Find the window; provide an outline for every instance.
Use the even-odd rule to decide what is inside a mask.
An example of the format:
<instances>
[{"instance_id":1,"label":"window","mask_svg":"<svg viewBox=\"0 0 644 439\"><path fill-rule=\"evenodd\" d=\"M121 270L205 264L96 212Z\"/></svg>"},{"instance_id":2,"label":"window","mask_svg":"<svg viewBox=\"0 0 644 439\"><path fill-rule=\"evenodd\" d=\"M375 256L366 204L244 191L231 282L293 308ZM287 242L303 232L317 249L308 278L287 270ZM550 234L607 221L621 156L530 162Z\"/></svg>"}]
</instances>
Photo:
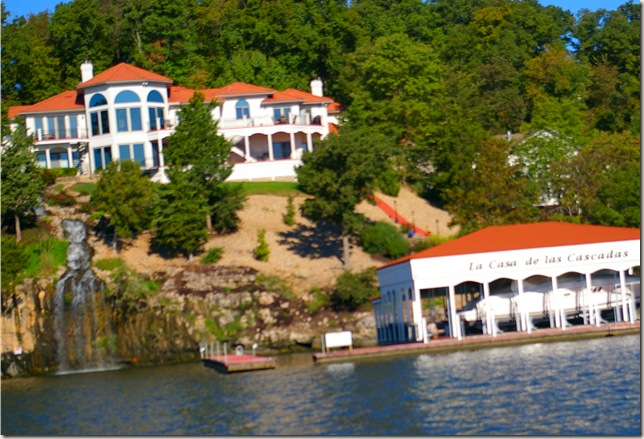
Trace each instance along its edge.
<instances>
[{"instance_id":1,"label":"window","mask_svg":"<svg viewBox=\"0 0 644 439\"><path fill-rule=\"evenodd\" d=\"M55 138L55 118L53 117L47 117L47 139L51 139Z\"/></svg>"},{"instance_id":2,"label":"window","mask_svg":"<svg viewBox=\"0 0 644 439\"><path fill-rule=\"evenodd\" d=\"M89 106L90 108L107 105L107 101L104 96L100 94L95 94L90 100Z\"/></svg>"},{"instance_id":3,"label":"window","mask_svg":"<svg viewBox=\"0 0 644 439\"><path fill-rule=\"evenodd\" d=\"M63 168L68 168L69 166L68 159L68 155L67 151L53 151L53 149L50 153L50 161L52 169Z\"/></svg>"},{"instance_id":4,"label":"window","mask_svg":"<svg viewBox=\"0 0 644 439\"><path fill-rule=\"evenodd\" d=\"M237 101L236 106L236 118L238 119L249 118L249 106L246 100L240 99L242 100Z\"/></svg>"},{"instance_id":5,"label":"window","mask_svg":"<svg viewBox=\"0 0 644 439\"><path fill-rule=\"evenodd\" d=\"M36 134L37 137L42 135L44 134L43 129L43 119L41 118L35 118L35 122Z\"/></svg>"},{"instance_id":6,"label":"window","mask_svg":"<svg viewBox=\"0 0 644 439\"><path fill-rule=\"evenodd\" d=\"M131 91L126 90L119 93L118 94L115 99L114 103L117 104L128 103L141 102L137 94Z\"/></svg>"},{"instance_id":7,"label":"window","mask_svg":"<svg viewBox=\"0 0 644 439\"><path fill-rule=\"evenodd\" d=\"M56 138L68 138L66 131L65 124L65 120L64 116L58 116L56 119Z\"/></svg>"},{"instance_id":8,"label":"window","mask_svg":"<svg viewBox=\"0 0 644 439\"><path fill-rule=\"evenodd\" d=\"M160 158L159 156L160 152L159 141L153 141L152 144L152 153L153 167L159 167L160 165Z\"/></svg>"},{"instance_id":9,"label":"window","mask_svg":"<svg viewBox=\"0 0 644 439\"><path fill-rule=\"evenodd\" d=\"M274 111L274 119L275 123L289 123L289 120L290 108L275 108Z\"/></svg>"},{"instance_id":10,"label":"window","mask_svg":"<svg viewBox=\"0 0 644 439\"><path fill-rule=\"evenodd\" d=\"M119 153L121 161L128 160L132 159L140 163L141 167L145 167L144 144L135 144L131 145L127 145L119 145Z\"/></svg>"},{"instance_id":11,"label":"window","mask_svg":"<svg viewBox=\"0 0 644 439\"><path fill-rule=\"evenodd\" d=\"M46 157L46 153L44 152L38 152L37 154L37 158L38 166L44 168L48 167L47 166Z\"/></svg>"},{"instance_id":12,"label":"window","mask_svg":"<svg viewBox=\"0 0 644 439\"><path fill-rule=\"evenodd\" d=\"M108 109L103 110L95 111L90 113L90 120L92 131L92 135L95 136L110 133L109 124ZM104 96L100 94L95 94L90 100L89 108L92 108L107 105L107 101Z\"/></svg>"},{"instance_id":13,"label":"window","mask_svg":"<svg viewBox=\"0 0 644 439\"><path fill-rule=\"evenodd\" d=\"M116 109L117 127L117 131L120 132L135 131L139 131L142 129L141 114L141 108L127 108L123 109Z\"/></svg>"},{"instance_id":14,"label":"window","mask_svg":"<svg viewBox=\"0 0 644 439\"><path fill-rule=\"evenodd\" d=\"M290 158L291 154L291 147L290 142L285 142L281 143L273 143L273 155L274 159L286 159Z\"/></svg>"},{"instance_id":15,"label":"window","mask_svg":"<svg viewBox=\"0 0 644 439\"><path fill-rule=\"evenodd\" d=\"M164 112L164 108L156 108L152 107L154 108L149 108L150 130L156 130L165 128Z\"/></svg>"},{"instance_id":16,"label":"window","mask_svg":"<svg viewBox=\"0 0 644 439\"><path fill-rule=\"evenodd\" d=\"M148 102L152 102L165 103L162 96L161 95L158 91L154 90L153 90L148 94L147 101Z\"/></svg>"},{"instance_id":17,"label":"window","mask_svg":"<svg viewBox=\"0 0 644 439\"><path fill-rule=\"evenodd\" d=\"M94 160L95 170L104 169L112 160L112 153L110 145L105 147L99 148L94 149Z\"/></svg>"},{"instance_id":18,"label":"window","mask_svg":"<svg viewBox=\"0 0 644 439\"><path fill-rule=\"evenodd\" d=\"M73 138L77 138L78 136L77 120L77 116L70 116L69 118L70 132L70 137Z\"/></svg>"}]
</instances>

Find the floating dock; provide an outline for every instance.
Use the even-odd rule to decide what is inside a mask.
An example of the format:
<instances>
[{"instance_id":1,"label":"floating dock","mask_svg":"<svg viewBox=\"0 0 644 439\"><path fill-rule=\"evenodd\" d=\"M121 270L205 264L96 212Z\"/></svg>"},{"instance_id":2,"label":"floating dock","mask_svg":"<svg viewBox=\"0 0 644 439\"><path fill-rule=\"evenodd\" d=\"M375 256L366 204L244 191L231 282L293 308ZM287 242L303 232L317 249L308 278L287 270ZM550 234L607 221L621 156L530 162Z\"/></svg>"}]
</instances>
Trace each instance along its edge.
<instances>
[{"instance_id":1,"label":"floating dock","mask_svg":"<svg viewBox=\"0 0 644 439\"><path fill-rule=\"evenodd\" d=\"M603 324L599 326L583 325L567 327L563 330L559 328L547 328L533 330L529 333L525 332L503 332L496 335L469 335L460 340L448 337L432 339L427 343L411 343L349 349L313 354L313 359L316 364L339 362L345 362L362 359L391 356L428 354L470 349L478 349L544 342L553 342L575 340L608 336L636 334L640 334L640 320L634 323L626 322Z\"/></svg>"},{"instance_id":2,"label":"floating dock","mask_svg":"<svg viewBox=\"0 0 644 439\"><path fill-rule=\"evenodd\" d=\"M205 366L215 369L223 373L230 373L254 371L271 369L275 369L275 361L272 357L268 357L251 355L241 355L234 354L230 355L222 355L203 358L202 360Z\"/></svg>"}]
</instances>

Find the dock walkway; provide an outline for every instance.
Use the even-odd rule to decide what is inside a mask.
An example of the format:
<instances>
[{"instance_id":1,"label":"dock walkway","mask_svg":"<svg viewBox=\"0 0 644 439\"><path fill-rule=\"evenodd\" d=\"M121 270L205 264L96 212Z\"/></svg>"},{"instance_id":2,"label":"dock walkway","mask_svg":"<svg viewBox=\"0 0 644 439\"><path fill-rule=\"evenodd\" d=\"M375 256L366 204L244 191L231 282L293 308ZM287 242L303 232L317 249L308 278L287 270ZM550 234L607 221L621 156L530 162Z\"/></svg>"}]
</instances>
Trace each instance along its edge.
<instances>
[{"instance_id":1,"label":"dock walkway","mask_svg":"<svg viewBox=\"0 0 644 439\"><path fill-rule=\"evenodd\" d=\"M275 368L275 360L271 357L248 355L241 355L233 354L231 355L222 355L206 357L202 360L205 366L213 368L221 372L226 373L242 372L263 370Z\"/></svg>"},{"instance_id":2,"label":"dock walkway","mask_svg":"<svg viewBox=\"0 0 644 439\"><path fill-rule=\"evenodd\" d=\"M391 356L447 352L451 351L497 347L544 342L553 342L618 335L640 334L640 320L634 323L626 322L603 324L599 326L583 325L568 327L564 330L557 328L536 329L530 332L505 332L494 335L469 335L460 340L448 337L437 339L433 339L426 343L411 343L358 348L313 354L313 359L316 364L351 361L361 359Z\"/></svg>"}]
</instances>

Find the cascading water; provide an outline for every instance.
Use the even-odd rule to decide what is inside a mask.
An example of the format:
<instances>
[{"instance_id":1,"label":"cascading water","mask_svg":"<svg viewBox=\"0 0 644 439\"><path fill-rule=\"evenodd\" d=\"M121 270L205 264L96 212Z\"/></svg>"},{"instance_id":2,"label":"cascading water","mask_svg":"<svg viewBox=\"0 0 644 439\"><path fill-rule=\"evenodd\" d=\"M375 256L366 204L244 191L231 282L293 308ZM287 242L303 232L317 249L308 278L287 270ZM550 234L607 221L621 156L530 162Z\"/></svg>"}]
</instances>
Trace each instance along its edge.
<instances>
[{"instance_id":1,"label":"cascading water","mask_svg":"<svg viewBox=\"0 0 644 439\"><path fill-rule=\"evenodd\" d=\"M85 223L75 220L62 220L62 226L65 237L69 240L67 259L68 269L57 283L54 299L55 325L57 348L57 361L59 373L74 371L101 370L115 367L116 363L110 354L114 339L109 317L109 311L104 300L105 283L90 270L92 250L86 242L87 232Z\"/></svg>"}]
</instances>

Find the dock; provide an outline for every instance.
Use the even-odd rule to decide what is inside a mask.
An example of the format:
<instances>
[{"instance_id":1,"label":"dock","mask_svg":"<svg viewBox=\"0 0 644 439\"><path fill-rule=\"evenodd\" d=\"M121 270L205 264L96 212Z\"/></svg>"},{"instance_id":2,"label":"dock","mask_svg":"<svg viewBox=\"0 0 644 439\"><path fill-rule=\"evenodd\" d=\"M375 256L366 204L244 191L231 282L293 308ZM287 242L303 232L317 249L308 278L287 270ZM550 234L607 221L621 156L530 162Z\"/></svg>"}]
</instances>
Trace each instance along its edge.
<instances>
[{"instance_id":1,"label":"dock","mask_svg":"<svg viewBox=\"0 0 644 439\"><path fill-rule=\"evenodd\" d=\"M536 329L530 332L505 332L495 335L469 335L460 340L448 337L429 340L427 344L422 342L347 349L313 354L314 363L319 364L338 362L347 362L362 359L393 356L408 355L430 354L462 350L468 350L547 342L554 342L622 335L640 334L640 320L633 323L625 322L603 324L599 326L583 325L566 327L565 329L555 328Z\"/></svg>"},{"instance_id":2,"label":"dock","mask_svg":"<svg viewBox=\"0 0 644 439\"><path fill-rule=\"evenodd\" d=\"M223 373L230 373L256 371L276 368L274 358L254 355L241 355L233 354L231 355L223 355L207 357L203 358L202 360L205 366L215 369Z\"/></svg>"}]
</instances>

